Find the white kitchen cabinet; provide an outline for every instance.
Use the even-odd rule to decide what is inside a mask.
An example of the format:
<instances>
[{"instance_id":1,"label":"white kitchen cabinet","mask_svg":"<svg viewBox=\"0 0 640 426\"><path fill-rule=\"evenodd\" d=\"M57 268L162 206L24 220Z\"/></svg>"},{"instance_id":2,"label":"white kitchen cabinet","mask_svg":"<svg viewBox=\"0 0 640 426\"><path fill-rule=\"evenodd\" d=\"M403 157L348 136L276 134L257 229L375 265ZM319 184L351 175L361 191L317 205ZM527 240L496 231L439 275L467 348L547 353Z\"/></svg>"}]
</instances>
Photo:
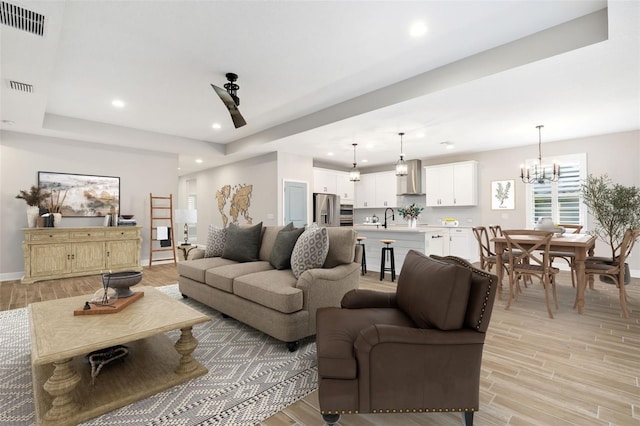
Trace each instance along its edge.
<instances>
[{"instance_id":1,"label":"white kitchen cabinet","mask_svg":"<svg viewBox=\"0 0 640 426\"><path fill-rule=\"evenodd\" d=\"M444 245L445 243L445 250L448 255L456 256L472 262L477 261L479 257L477 241L474 236L471 228L461 228L454 227L446 229L448 232L448 238L445 238Z\"/></svg>"},{"instance_id":2,"label":"white kitchen cabinet","mask_svg":"<svg viewBox=\"0 0 640 426\"><path fill-rule=\"evenodd\" d=\"M337 194L340 198L341 204L354 204L355 194L355 187L354 182L349 180L350 175L346 172L336 172L337 184Z\"/></svg>"},{"instance_id":3,"label":"white kitchen cabinet","mask_svg":"<svg viewBox=\"0 0 640 426\"><path fill-rule=\"evenodd\" d=\"M425 176L426 204L428 207L461 206L472 206L477 205L477 161L469 161L467 162L454 163L435 166L428 166L424 168Z\"/></svg>"},{"instance_id":4,"label":"white kitchen cabinet","mask_svg":"<svg viewBox=\"0 0 640 426\"><path fill-rule=\"evenodd\" d=\"M338 194L337 185L337 172L335 171L325 169L313 168L313 177L314 181L313 183L314 193L333 194Z\"/></svg>"},{"instance_id":5,"label":"white kitchen cabinet","mask_svg":"<svg viewBox=\"0 0 640 426\"><path fill-rule=\"evenodd\" d=\"M397 207L397 197L396 193L397 189L395 172L384 172L365 174L361 175L361 180L355 184L356 192L356 207L361 208L376 208Z\"/></svg>"}]
</instances>

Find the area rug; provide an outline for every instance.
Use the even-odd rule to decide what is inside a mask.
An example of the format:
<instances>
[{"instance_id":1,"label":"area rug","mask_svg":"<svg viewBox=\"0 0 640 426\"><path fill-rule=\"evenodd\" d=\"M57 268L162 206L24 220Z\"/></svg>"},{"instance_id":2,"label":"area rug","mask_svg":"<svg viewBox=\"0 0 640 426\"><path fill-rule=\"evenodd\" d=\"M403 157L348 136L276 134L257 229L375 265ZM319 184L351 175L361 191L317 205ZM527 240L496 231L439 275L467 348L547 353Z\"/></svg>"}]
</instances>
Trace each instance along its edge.
<instances>
[{"instance_id":1,"label":"area rug","mask_svg":"<svg viewBox=\"0 0 640 426\"><path fill-rule=\"evenodd\" d=\"M292 353L286 349L285 344L231 318L222 318L220 313L195 301L182 298L176 285L157 288L208 315L212 321L194 326L194 336L200 341L193 356L210 369L208 374L83 423L90 426L135 425L254 425L276 413L315 390L317 386L316 348L314 338L303 339L298 350ZM0 312L0 425L23 426L35 424L31 373L29 328L26 308ZM172 341L179 339L179 331L169 332Z\"/></svg>"}]
</instances>

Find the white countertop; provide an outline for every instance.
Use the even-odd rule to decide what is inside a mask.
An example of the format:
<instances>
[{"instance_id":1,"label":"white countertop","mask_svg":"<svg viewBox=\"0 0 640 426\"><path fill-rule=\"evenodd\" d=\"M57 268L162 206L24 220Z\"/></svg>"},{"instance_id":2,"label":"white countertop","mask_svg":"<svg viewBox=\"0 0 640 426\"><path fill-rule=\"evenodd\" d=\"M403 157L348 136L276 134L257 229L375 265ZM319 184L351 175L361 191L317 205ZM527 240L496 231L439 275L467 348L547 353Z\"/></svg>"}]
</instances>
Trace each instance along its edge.
<instances>
[{"instance_id":1,"label":"white countertop","mask_svg":"<svg viewBox=\"0 0 640 426\"><path fill-rule=\"evenodd\" d=\"M368 231L391 232L409 232L416 233L439 232L443 229L448 227L441 226L431 225L419 225L415 228L410 228L405 224L401 224L389 225L386 229L380 224L357 224L352 228L357 231Z\"/></svg>"}]
</instances>

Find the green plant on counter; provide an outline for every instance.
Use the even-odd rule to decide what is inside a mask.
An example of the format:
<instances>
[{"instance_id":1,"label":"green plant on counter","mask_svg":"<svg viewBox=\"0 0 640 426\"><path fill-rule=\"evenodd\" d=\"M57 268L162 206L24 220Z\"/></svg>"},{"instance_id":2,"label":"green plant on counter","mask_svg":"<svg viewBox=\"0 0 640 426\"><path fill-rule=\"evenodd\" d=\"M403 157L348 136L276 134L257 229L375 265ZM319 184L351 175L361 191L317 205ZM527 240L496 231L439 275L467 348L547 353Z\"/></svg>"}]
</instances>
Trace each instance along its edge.
<instances>
[{"instance_id":1,"label":"green plant on counter","mask_svg":"<svg viewBox=\"0 0 640 426\"><path fill-rule=\"evenodd\" d=\"M410 205L405 207L398 208L398 211L401 217L407 220L413 219L417 219L420 215L420 213L425 209L422 207L418 206L414 203Z\"/></svg>"}]
</instances>

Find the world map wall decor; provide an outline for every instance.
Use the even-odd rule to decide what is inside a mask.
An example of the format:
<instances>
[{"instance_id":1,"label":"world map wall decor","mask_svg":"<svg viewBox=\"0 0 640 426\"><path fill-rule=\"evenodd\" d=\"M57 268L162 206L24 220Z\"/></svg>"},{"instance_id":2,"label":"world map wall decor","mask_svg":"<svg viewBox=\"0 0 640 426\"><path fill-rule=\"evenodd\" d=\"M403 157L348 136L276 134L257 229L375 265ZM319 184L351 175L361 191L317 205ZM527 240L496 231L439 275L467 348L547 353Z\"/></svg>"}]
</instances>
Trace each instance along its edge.
<instances>
[{"instance_id":1,"label":"world map wall decor","mask_svg":"<svg viewBox=\"0 0 640 426\"><path fill-rule=\"evenodd\" d=\"M225 185L215 192L215 197L217 201L218 209L221 215L223 227L227 227L230 217L232 223L237 224L240 216L244 218L247 224L252 224L253 218L249 216L249 210L253 186L246 184L238 184L233 186L229 185Z\"/></svg>"}]
</instances>

